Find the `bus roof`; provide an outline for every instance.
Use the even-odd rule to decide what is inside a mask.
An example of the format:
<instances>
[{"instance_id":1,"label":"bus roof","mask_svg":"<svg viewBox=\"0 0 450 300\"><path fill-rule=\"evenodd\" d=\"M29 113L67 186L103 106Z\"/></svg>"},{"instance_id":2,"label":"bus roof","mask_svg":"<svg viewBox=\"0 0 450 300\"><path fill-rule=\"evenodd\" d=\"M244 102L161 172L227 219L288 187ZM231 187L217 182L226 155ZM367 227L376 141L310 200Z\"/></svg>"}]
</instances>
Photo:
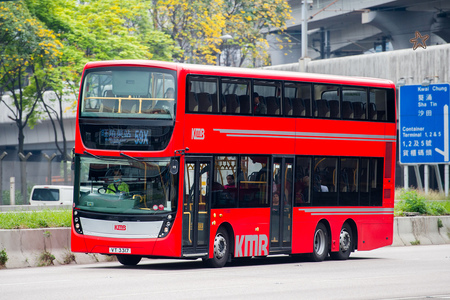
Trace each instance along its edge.
<instances>
[{"instance_id":1,"label":"bus roof","mask_svg":"<svg viewBox=\"0 0 450 300\"><path fill-rule=\"evenodd\" d=\"M288 80L308 82L317 82L334 84L355 85L362 85L378 87L395 88L395 84L391 81L386 79L363 77L322 74L299 72L257 69L202 65L168 62L148 60L115 60L113 61L104 61L90 62L86 64L85 69L112 66L154 67L175 70L188 74L219 76L249 77L256 78L280 80Z\"/></svg>"}]
</instances>

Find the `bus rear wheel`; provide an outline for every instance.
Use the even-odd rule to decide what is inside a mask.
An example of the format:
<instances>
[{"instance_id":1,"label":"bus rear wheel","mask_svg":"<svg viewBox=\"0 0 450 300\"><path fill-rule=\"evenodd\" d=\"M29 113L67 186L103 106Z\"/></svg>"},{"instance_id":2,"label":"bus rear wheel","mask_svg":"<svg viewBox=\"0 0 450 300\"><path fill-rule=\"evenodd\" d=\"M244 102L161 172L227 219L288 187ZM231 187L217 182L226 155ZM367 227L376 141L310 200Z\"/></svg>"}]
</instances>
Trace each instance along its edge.
<instances>
[{"instance_id":1,"label":"bus rear wheel","mask_svg":"<svg viewBox=\"0 0 450 300\"><path fill-rule=\"evenodd\" d=\"M137 255L125 255L119 254L121 255L116 255L119 262L123 265L128 266L132 266L137 265L140 261L142 257Z\"/></svg>"},{"instance_id":2,"label":"bus rear wheel","mask_svg":"<svg viewBox=\"0 0 450 300\"><path fill-rule=\"evenodd\" d=\"M316 262L318 262L322 261L327 257L328 253L329 246L328 237L328 232L324 224L323 223L319 223L316 228L314 235L314 238L313 253L311 253L311 259Z\"/></svg>"},{"instance_id":3,"label":"bus rear wheel","mask_svg":"<svg viewBox=\"0 0 450 300\"><path fill-rule=\"evenodd\" d=\"M344 223L341 230L340 234L339 245L339 251L337 252L332 252L331 255L332 258L338 260L344 260L348 259L350 255L353 250L353 239L352 230L349 224L348 223Z\"/></svg>"},{"instance_id":4,"label":"bus rear wheel","mask_svg":"<svg viewBox=\"0 0 450 300\"><path fill-rule=\"evenodd\" d=\"M217 232L214 241L214 249L213 258L205 260L206 265L210 267L216 268L220 268L224 266L228 260L230 252L230 245L228 234L224 227L221 227Z\"/></svg>"}]
</instances>

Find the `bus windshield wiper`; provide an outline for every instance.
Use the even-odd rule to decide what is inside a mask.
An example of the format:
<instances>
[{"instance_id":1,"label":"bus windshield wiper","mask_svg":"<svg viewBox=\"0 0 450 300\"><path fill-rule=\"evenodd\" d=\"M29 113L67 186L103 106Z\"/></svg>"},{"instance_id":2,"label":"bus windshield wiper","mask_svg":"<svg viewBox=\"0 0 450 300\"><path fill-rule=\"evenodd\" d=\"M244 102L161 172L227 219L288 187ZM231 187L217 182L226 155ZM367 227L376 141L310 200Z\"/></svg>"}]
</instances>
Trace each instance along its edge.
<instances>
[{"instance_id":1,"label":"bus windshield wiper","mask_svg":"<svg viewBox=\"0 0 450 300\"><path fill-rule=\"evenodd\" d=\"M85 150L83 153L97 159L101 160L105 160L104 158L97 156Z\"/></svg>"},{"instance_id":2,"label":"bus windshield wiper","mask_svg":"<svg viewBox=\"0 0 450 300\"><path fill-rule=\"evenodd\" d=\"M119 154L122 156L138 162L143 163L142 161L134 157L128 155L122 152Z\"/></svg>"}]
</instances>

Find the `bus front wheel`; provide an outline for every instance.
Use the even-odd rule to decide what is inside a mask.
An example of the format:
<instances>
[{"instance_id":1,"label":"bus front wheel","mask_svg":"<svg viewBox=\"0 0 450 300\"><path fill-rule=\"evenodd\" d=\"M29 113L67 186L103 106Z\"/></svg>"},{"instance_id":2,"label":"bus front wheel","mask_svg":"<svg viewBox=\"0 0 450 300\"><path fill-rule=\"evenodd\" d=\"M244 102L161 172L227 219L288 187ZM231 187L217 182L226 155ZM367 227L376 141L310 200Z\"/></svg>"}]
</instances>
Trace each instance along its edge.
<instances>
[{"instance_id":1,"label":"bus front wheel","mask_svg":"<svg viewBox=\"0 0 450 300\"><path fill-rule=\"evenodd\" d=\"M142 257L137 255L125 255L120 254L116 255L119 262L123 265L128 266L132 266L137 265L140 261Z\"/></svg>"},{"instance_id":2,"label":"bus front wheel","mask_svg":"<svg viewBox=\"0 0 450 300\"><path fill-rule=\"evenodd\" d=\"M328 232L324 224L323 223L319 223L316 228L314 235L314 238L313 253L311 253L311 259L316 262L318 262L322 261L327 257L329 245L328 244Z\"/></svg>"},{"instance_id":3,"label":"bus front wheel","mask_svg":"<svg viewBox=\"0 0 450 300\"><path fill-rule=\"evenodd\" d=\"M224 227L221 227L217 232L214 241L214 249L213 258L205 260L205 262L209 267L220 268L224 266L228 260L230 252L230 245L228 234Z\"/></svg>"},{"instance_id":4,"label":"bus front wheel","mask_svg":"<svg viewBox=\"0 0 450 300\"><path fill-rule=\"evenodd\" d=\"M345 260L349 258L350 254L353 250L353 239L352 230L349 224L348 223L344 223L340 233L339 246L339 251L337 252L332 252L331 255L332 258L338 260Z\"/></svg>"}]
</instances>

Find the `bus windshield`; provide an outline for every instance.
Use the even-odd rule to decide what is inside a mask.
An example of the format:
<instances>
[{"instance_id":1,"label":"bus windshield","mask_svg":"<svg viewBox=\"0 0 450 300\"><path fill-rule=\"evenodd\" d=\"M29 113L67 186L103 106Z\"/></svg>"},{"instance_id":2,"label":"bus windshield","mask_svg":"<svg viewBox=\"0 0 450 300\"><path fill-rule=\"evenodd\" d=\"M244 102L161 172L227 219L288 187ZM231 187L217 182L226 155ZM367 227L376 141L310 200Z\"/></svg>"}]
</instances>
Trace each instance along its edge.
<instances>
[{"instance_id":1,"label":"bus windshield","mask_svg":"<svg viewBox=\"0 0 450 300\"><path fill-rule=\"evenodd\" d=\"M111 67L107 68L88 69L84 76L81 100L81 117L133 118L170 119L174 119L176 99L175 72L168 70L149 68L127 67Z\"/></svg>"},{"instance_id":2,"label":"bus windshield","mask_svg":"<svg viewBox=\"0 0 450 300\"><path fill-rule=\"evenodd\" d=\"M78 195L74 200L75 208L87 211L123 214L154 214L172 212L176 211L178 175L174 175L169 172L170 158L140 161L128 159L117 159L84 157L80 157L79 164L78 180L80 189Z\"/></svg>"}]
</instances>

